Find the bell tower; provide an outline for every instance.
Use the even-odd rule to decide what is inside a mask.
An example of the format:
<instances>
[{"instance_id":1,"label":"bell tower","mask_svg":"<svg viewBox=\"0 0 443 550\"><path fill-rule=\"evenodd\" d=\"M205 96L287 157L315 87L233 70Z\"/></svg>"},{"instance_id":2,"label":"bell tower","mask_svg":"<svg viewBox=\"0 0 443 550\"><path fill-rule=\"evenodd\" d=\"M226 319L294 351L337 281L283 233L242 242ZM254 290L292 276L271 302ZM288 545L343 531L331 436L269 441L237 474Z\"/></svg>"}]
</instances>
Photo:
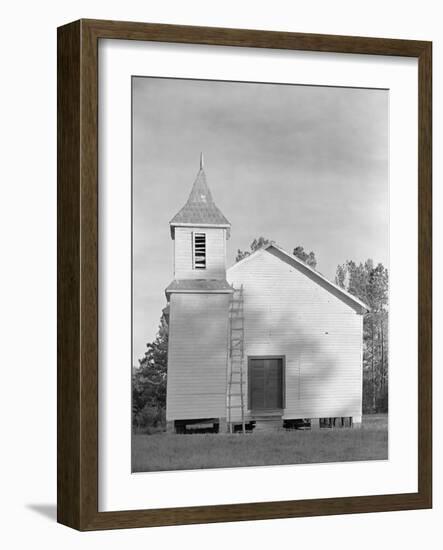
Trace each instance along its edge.
<instances>
[{"instance_id":1,"label":"bell tower","mask_svg":"<svg viewBox=\"0 0 443 550\"><path fill-rule=\"evenodd\" d=\"M187 202L183 207L173 218L170 222L171 237L174 241L174 280L196 279L226 280L226 241L229 237L230 224L215 204L208 186L204 169L203 154L200 155L200 167Z\"/></svg>"},{"instance_id":2,"label":"bell tower","mask_svg":"<svg viewBox=\"0 0 443 550\"><path fill-rule=\"evenodd\" d=\"M169 430L180 431L185 425L206 419L219 426L221 430L226 430L226 396L229 304L233 290L226 280L226 243L230 233L230 223L216 206L207 183L202 154L199 169L187 202L170 222L171 236L174 242L174 269L173 280L165 291L169 306L169 328L166 415Z\"/></svg>"}]
</instances>

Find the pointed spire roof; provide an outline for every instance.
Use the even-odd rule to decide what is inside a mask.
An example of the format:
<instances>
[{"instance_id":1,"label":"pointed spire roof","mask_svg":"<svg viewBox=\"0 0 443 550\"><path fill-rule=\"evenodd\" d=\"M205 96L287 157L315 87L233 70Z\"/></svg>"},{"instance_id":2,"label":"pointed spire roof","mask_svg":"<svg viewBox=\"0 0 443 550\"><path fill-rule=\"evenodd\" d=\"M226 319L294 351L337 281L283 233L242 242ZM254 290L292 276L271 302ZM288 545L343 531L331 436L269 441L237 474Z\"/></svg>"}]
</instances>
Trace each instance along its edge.
<instances>
[{"instance_id":1,"label":"pointed spire roof","mask_svg":"<svg viewBox=\"0 0 443 550\"><path fill-rule=\"evenodd\" d=\"M203 154L200 155L200 168L187 201L183 207L173 218L170 222L171 230L174 226L189 225L220 226L230 228L229 222L214 203L210 190L207 184L206 177L203 166Z\"/></svg>"}]
</instances>

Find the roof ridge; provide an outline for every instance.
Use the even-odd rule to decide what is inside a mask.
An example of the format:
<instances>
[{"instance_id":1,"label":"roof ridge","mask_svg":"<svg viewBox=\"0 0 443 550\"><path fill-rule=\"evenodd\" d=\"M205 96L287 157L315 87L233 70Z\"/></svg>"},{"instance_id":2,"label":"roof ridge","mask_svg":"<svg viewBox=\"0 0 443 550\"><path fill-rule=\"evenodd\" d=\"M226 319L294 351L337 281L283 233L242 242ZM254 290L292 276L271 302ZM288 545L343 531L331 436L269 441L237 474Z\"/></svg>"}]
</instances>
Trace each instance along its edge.
<instances>
[{"instance_id":1,"label":"roof ridge","mask_svg":"<svg viewBox=\"0 0 443 550\"><path fill-rule=\"evenodd\" d=\"M370 307L357 297L331 281L321 273L296 256L290 254L284 249L274 242L265 245L259 248L255 251L238 262L235 263L229 267L227 271L231 270L241 263L245 262L260 252L266 251L270 248L274 248L289 259L293 261L312 273L324 282L341 293L349 299L357 303L362 307L370 311Z\"/></svg>"}]
</instances>

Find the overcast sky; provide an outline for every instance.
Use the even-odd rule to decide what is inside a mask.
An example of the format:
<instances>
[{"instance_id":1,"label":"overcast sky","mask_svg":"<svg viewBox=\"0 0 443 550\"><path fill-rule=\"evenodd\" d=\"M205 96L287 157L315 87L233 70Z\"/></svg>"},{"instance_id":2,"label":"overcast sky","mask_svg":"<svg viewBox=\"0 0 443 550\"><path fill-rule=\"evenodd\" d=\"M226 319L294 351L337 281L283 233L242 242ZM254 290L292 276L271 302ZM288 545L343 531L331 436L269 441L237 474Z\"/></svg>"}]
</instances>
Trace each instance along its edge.
<instances>
[{"instance_id":1,"label":"overcast sky","mask_svg":"<svg viewBox=\"0 0 443 550\"><path fill-rule=\"evenodd\" d=\"M228 266L233 264L237 248L246 249L254 238L261 235L274 241L290 253L297 244L316 253L317 269L333 281L336 266L350 258L358 262L370 258L387 266L389 254L388 123L389 93L385 90L378 90L137 77L133 79L133 354L134 365L142 357L146 344L154 339L165 300L164 290L173 278L173 247L168 222L186 201L199 168L200 151L204 152L206 177L215 202L232 225L231 238L228 242Z\"/></svg>"}]
</instances>

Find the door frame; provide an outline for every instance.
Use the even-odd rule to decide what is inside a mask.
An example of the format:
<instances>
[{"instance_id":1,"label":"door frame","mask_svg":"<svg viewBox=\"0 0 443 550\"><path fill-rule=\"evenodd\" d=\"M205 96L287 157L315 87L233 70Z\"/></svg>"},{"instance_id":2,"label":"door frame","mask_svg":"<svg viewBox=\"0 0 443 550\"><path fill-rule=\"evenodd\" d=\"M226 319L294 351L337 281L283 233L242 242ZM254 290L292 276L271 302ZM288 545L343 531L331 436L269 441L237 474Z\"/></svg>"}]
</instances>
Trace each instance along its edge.
<instances>
[{"instance_id":1,"label":"door frame","mask_svg":"<svg viewBox=\"0 0 443 550\"><path fill-rule=\"evenodd\" d=\"M248 410L250 411L254 410L266 412L267 411L280 410L284 410L286 406L285 391L286 387L286 355L248 355L247 358L247 400ZM280 359L282 362L282 405L281 409L252 409L251 406L251 360L255 359Z\"/></svg>"}]
</instances>

